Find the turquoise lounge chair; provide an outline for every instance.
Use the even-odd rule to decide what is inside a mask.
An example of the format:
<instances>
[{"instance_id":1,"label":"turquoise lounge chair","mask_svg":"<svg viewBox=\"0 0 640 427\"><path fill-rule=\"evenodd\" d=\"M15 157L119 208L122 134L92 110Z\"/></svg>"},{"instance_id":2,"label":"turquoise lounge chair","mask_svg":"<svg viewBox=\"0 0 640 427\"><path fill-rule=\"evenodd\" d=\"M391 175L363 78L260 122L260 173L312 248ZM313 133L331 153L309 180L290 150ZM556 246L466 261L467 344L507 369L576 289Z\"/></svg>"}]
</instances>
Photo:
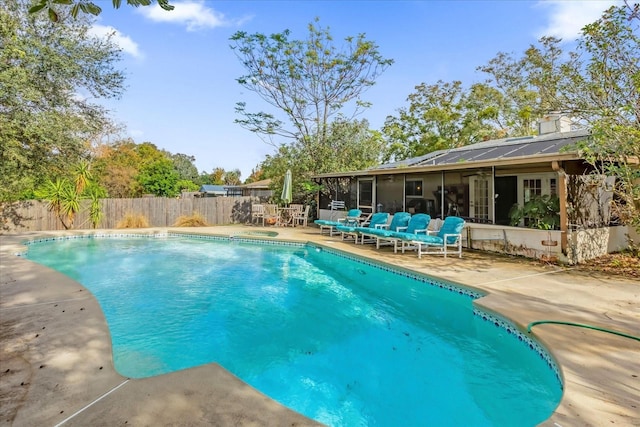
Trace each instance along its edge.
<instances>
[{"instance_id":1,"label":"turquoise lounge chair","mask_svg":"<svg viewBox=\"0 0 640 427\"><path fill-rule=\"evenodd\" d=\"M394 253L397 253L398 243L401 243L402 253L404 253L406 246L414 239L416 235L426 235L431 218L428 214L419 213L412 216L407 226L405 227L399 227L399 229L395 231L391 230L386 230L377 237L376 242L376 247L379 248L384 242L393 243L394 247Z\"/></svg>"},{"instance_id":2,"label":"turquoise lounge chair","mask_svg":"<svg viewBox=\"0 0 640 427\"><path fill-rule=\"evenodd\" d=\"M386 224L378 227L379 228L368 229L360 232L362 245L366 240L371 242L376 241L376 247L379 248L380 244L380 237L385 237L391 232L399 231L407 228L411 218L411 214L407 212L396 212L393 216L390 224Z\"/></svg>"},{"instance_id":3,"label":"turquoise lounge chair","mask_svg":"<svg viewBox=\"0 0 640 427\"><path fill-rule=\"evenodd\" d=\"M336 230L340 231L342 240L344 240L349 236L353 236L356 244L358 243L358 239L360 235L363 231L366 232L372 229L380 228L385 227L387 223L389 218L389 213L379 212L373 214L366 227L362 226L354 226L340 225L336 226Z\"/></svg>"},{"instance_id":4,"label":"turquoise lounge chair","mask_svg":"<svg viewBox=\"0 0 640 427\"><path fill-rule=\"evenodd\" d=\"M315 220L314 223L319 225L321 234L323 234L324 229L329 229L329 235L332 236L336 226L341 225L358 226L362 212L360 209L352 209L347 212L347 216L345 218L341 218L335 221L331 220Z\"/></svg>"},{"instance_id":5,"label":"turquoise lounge chair","mask_svg":"<svg viewBox=\"0 0 640 427\"><path fill-rule=\"evenodd\" d=\"M443 255L446 259L447 253L451 253L450 248L456 248L453 252L458 254L460 259L462 256L462 237L461 233L465 223L464 219L453 216L445 217L444 223L436 235L418 235L410 242L415 245L418 251L418 257L421 258L422 254L434 254Z\"/></svg>"}]
</instances>

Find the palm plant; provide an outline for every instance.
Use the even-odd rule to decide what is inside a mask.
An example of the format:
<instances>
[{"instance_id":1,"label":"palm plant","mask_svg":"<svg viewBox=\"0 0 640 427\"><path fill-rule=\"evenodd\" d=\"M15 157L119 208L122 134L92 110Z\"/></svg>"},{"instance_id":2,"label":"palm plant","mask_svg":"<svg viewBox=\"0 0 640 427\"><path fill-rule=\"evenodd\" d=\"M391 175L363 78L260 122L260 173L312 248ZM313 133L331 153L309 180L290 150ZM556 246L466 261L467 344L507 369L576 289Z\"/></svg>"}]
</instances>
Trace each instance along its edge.
<instances>
[{"instance_id":1,"label":"palm plant","mask_svg":"<svg viewBox=\"0 0 640 427\"><path fill-rule=\"evenodd\" d=\"M104 188L92 182L86 189L85 193L90 200L89 213L89 218L94 229L96 228L102 219L104 214L103 214L100 203L100 199L106 197L106 192Z\"/></svg>"},{"instance_id":2,"label":"palm plant","mask_svg":"<svg viewBox=\"0 0 640 427\"><path fill-rule=\"evenodd\" d=\"M63 225L65 229L69 229L73 225L73 220L80 207L80 198L74 186L65 178L56 178L56 181L48 180L43 187L36 192L36 196L47 201L47 207L50 211L54 212Z\"/></svg>"}]
</instances>

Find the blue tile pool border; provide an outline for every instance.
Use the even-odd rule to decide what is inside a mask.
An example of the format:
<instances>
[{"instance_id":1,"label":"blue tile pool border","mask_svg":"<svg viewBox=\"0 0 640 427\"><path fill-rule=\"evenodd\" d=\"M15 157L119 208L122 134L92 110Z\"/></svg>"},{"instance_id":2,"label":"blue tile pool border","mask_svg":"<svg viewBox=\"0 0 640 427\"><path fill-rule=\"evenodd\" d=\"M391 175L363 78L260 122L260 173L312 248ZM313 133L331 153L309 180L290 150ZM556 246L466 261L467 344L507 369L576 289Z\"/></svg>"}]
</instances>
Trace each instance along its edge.
<instances>
[{"instance_id":1,"label":"blue tile pool border","mask_svg":"<svg viewBox=\"0 0 640 427\"><path fill-rule=\"evenodd\" d=\"M269 246L289 247L318 249L336 256L377 269L456 293L474 300L482 297L487 294L469 288L398 267L376 261L346 252L309 242L299 242L234 236L163 232L161 233L93 233L29 239L23 242L24 245L78 239L109 238L143 238L164 239L172 237L246 244ZM483 320L491 323L495 326L504 330L508 334L521 342L539 355L553 372L561 388L564 388L562 376L555 360L545 348L525 333L518 329L514 323L506 319L474 307L473 314ZM20 257L25 253L15 253Z\"/></svg>"}]
</instances>

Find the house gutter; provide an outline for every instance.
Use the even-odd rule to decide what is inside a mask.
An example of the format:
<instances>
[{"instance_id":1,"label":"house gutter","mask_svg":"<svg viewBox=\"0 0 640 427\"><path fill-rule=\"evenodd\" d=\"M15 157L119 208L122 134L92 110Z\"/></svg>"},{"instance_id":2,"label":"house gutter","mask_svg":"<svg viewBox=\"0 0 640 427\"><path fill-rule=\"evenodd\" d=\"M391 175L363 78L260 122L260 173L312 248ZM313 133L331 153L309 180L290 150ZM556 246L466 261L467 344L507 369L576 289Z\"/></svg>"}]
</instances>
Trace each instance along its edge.
<instances>
[{"instance_id":1,"label":"house gutter","mask_svg":"<svg viewBox=\"0 0 640 427\"><path fill-rule=\"evenodd\" d=\"M503 166L546 164L550 162L560 162L568 160L579 160L580 156L574 152L562 154L540 154L533 156L512 157L501 159L495 159L484 161L461 161L453 164L437 165L439 164L408 167L403 167L383 169L374 169L344 172L329 173L314 175L313 178L334 178L364 176L406 174L463 170L474 168L487 168Z\"/></svg>"}]
</instances>

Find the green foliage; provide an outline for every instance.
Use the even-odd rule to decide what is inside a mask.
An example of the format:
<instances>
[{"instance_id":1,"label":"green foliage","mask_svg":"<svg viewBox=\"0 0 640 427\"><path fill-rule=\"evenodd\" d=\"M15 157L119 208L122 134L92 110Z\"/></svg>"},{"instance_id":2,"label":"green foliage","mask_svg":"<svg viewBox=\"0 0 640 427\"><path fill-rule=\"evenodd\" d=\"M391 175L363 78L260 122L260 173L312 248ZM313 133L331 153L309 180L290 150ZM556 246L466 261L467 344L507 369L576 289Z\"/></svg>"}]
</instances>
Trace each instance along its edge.
<instances>
[{"instance_id":1,"label":"green foliage","mask_svg":"<svg viewBox=\"0 0 640 427\"><path fill-rule=\"evenodd\" d=\"M136 197L142 194L142 189L136 178L139 172L139 168L143 161L135 143L130 140L121 140L109 145L101 145L98 150L93 170L97 180L106 190L111 197L119 198L128 197Z\"/></svg>"},{"instance_id":2,"label":"green foliage","mask_svg":"<svg viewBox=\"0 0 640 427\"><path fill-rule=\"evenodd\" d=\"M184 191L189 192L199 191L200 186L192 181L182 179L177 181L176 186L176 190L180 193Z\"/></svg>"},{"instance_id":3,"label":"green foliage","mask_svg":"<svg viewBox=\"0 0 640 427\"><path fill-rule=\"evenodd\" d=\"M177 153L179 154L169 154L168 157L173 161L174 167L180 178L180 179L185 180L195 181L198 179L199 175L197 168L194 163L196 159L194 156L190 156L183 154Z\"/></svg>"},{"instance_id":4,"label":"green foliage","mask_svg":"<svg viewBox=\"0 0 640 427\"><path fill-rule=\"evenodd\" d=\"M98 226L104 215L100 203L100 199L106 197L106 192L103 188L98 185L94 183L90 183L85 191L86 196L90 199L89 216L90 221L94 230Z\"/></svg>"},{"instance_id":5,"label":"green foliage","mask_svg":"<svg viewBox=\"0 0 640 427\"><path fill-rule=\"evenodd\" d=\"M369 130L367 121L349 121L343 118L339 117L329 125L327 134L323 140L312 137L307 141L299 141L289 145L281 145L276 154L269 156L261 165L262 179L271 178L274 194L281 195L284 176L287 169L292 170L293 184L293 200L297 203L313 203L319 186L310 178L317 173L336 172L365 169L379 164L380 159L384 152L385 142L379 133Z\"/></svg>"},{"instance_id":6,"label":"green foliage","mask_svg":"<svg viewBox=\"0 0 640 427\"><path fill-rule=\"evenodd\" d=\"M239 169L234 169L236 170L227 171L224 173L224 177L223 181L225 185L238 185L242 183L240 177L241 177L241 173Z\"/></svg>"},{"instance_id":7,"label":"green foliage","mask_svg":"<svg viewBox=\"0 0 640 427\"><path fill-rule=\"evenodd\" d=\"M611 8L597 21L584 27L577 49L563 68L563 87L572 110L576 111L592 131L592 137L579 146L582 153L594 169L594 174L604 174L617 177L614 192L613 212L621 222L634 226L640 233L640 126L640 32L637 22L632 20L634 9L622 6Z\"/></svg>"},{"instance_id":8,"label":"green foliage","mask_svg":"<svg viewBox=\"0 0 640 427\"><path fill-rule=\"evenodd\" d=\"M328 30L310 23L307 40L290 40L288 30L268 36L257 33L236 32L231 38L232 48L248 73L236 79L244 88L255 93L274 108L274 112L249 113L244 102L238 103L236 111L244 118L236 120L240 125L272 141L272 137L277 136L306 143L314 138L321 142L327 135L329 121L347 105L354 106L354 115L369 105L360 98L362 94L375 83L375 79L394 61L382 57L378 51L378 46L361 35L346 38L344 47L339 50ZM282 115L289 124L278 118L276 114Z\"/></svg>"},{"instance_id":9,"label":"green foliage","mask_svg":"<svg viewBox=\"0 0 640 427\"><path fill-rule=\"evenodd\" d=\"M88 141L94 140L109 123L106 113L100 105L91 103L91 99L119 97L123 90L124 75L114 67L120 56L118 47L110 41L89 36L90 23L82 19L63 25L55 25L42 15L27 15L26 2L19 0L5 0L0 10L0 105L0 180L0 200L9 201L29 196L49 178L66 172L68 167L89 155ZM88 97L77 97L76 93L88 93Z\"/></svg>"},{"instance_id":10,"label":"green foliage","mask_svg":"<svg viewBox=\"0 0 640 427\"><path fill-rule=\"evenodd\" d=\"M505 136L523 136L535 134L538 120L552 111L566 111L566 105L560 90L561 70L563 53L560 47L561 40L553 37L542 37L539 41L539 46L531 45L520 58L515 58L509 54L501 52L486 65L478 67L478 70L488 74L490 78L489 82L495 90L499 92L501 97L500 108L498 112L498 121Z\"/></svg>"},{"instance_id":11,"label":"green foliage","mask_svg":"<svg viewBox=\"0 0 640 427\"><path fill-rule=\"evenodd\" d=\"M398 160L418 156L441 149L454 148L501 136L497 120L502 107L503 97L497 90L485 84L475 84L468 90L464 89L460 80L449 83L439 81L434 85L427 85L423 83L415 87L416 91L408 96L409 108L400 108L398 117L388 116L382 131L389 144L386 161L393 159Z\"/></svg>"},{"instance_id":12,"label":"green foliage","mask_svg":"<svg viewBox=\"0 0 640 427\"><path fill-rule=\"evenodd\" d=\"M175 170L173 164L169 158L161 158L142 166L138 175L137 180L145 194L151 194L162 197L174 197L178 195L177 184L179 179L179 175Z\"/></svg>"},{"instance_id":13,"label":"green foliage","mask_svg":"<svg viewBox=\"0 0 640 427\"><path fill-rule=\"evenodd\" d=\"M49 181L36 191L36 196L47 201L47 207L50 211L54 212L61 222L66 230L72 227L74 217L79 208L79 196L75 188L71 182L65 178L58 178L54 181Z\"/></svg>"},{"instance_id":14,"label":"green foliage","mask_svg":"<svg viewBox=\"0 0 640 427\"><path fill-rule=\"evenodd\" d=\"M75 19L82 15L90 15L97 16L103 11L97 4L91 1L81 0L40 0L28 9L29 13L33 14L46 11L49 20L56 23L62 20L65 12L69 14ZM148 6L152 4L152 0L127 0L127 4L135 7L144 6ZM156 0L157 4L163 9L167 11L173 10L174 6L170 5L168 0ZM112 0L113 7L117 9L121 6L122 0Z\"/></svg>"},{"instance_id":15,"label":"green foliage","mask_svg":"<svg viewBox=\"0 0 640 427\"><path fill-rule=\"evenodd\" d=\"M96 228L102 218L103 214L101 210L100 199L106 197L106 191L92 180L91 166L88 162L82 161L72 167L73 173L72 180L65 177L58 177L54 180L48 180L39 188L35 192L36 197L48 201L47 205L49 210L54 212L66 229L72 228L76 214L80 211L81 203L81 199L90 198L89 215L93 228Z\"/></svg>"},{"instance_id":16,"label":"green foliage","mask_svg":"<svg viewBox=\"0 0 640 427\"><path fill-rule=\"evenodd\" d=\"M524 220L526 226L533 228L545 230L550 230L559 228L560 220L559 213L560 209L559 204L559 198L554 195L537 195L533 197L522 206L516 205L510 210L509 214L512 226L517 226Z\"/></svg>"}]
</instances>

